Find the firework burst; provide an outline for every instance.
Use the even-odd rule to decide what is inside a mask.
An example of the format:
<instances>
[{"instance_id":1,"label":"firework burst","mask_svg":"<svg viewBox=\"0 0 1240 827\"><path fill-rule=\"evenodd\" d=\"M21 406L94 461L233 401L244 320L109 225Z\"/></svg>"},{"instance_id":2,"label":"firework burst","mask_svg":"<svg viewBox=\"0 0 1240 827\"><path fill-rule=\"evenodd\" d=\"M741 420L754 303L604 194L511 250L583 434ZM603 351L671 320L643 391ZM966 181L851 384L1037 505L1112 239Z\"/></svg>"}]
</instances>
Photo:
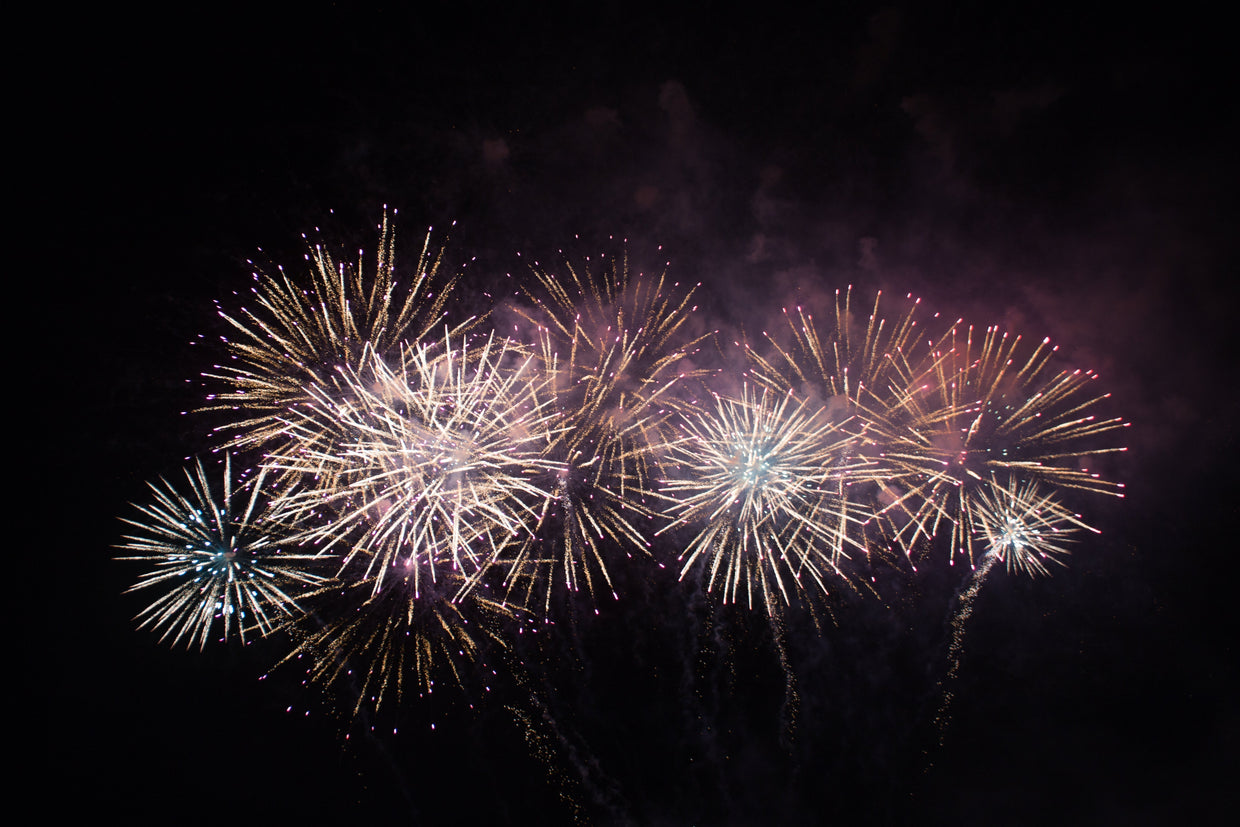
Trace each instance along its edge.
<instances>
[{"instance_id":1,"label":"firework burst","mask_svg":"<svg viewBox=\"0 0 1240 827\"><path fill-rule=\"evenodd\" d=\"M173 647L184 638L188 648L196 641L202 649L216 627L221 627L221 640L236 636L244 643L248 634L265 634L300 610L291 592L317 586L324 579L306 569L313 556L283 553L287 542L269 532L270 526L259 520L258 507L265 471L250 483L249 499L233 487L230 457L226 457L222 500L215 497L201 462L185 470L189 493L182 493L166 481L150 485L155 500L149 504L136 506L143 519L121 519L138 530L117 547L139 553L117 559L152 562L155 566L128 591L160 588L165 592L138 615L139 626L161 631L161 642L170 636Z\"/></svg>"},{"instance_id":2,"label":"firework burst","mask_svg":"<svg viewBox=\"0 0 1240 827\"><path fill-rule=\"evenodd\" d=\"M1023 360L1019 355L1020 338L991 327L977 341L973 327L961 333L957 324L930 351L912 386L873 423L877 441L882 445L882 462L888 470L883 516L891 521L906 549L946 528L951 542L952 563L957 553L975 561L973 540L981 530L976 511L979 496L988 490L996 473L1026 482L1039 481L1056 487L1122 496L1123 485L1106 480L1088 463L1126 448L1101 445L1096 438L1128 426L1121 418L1100 418L1091 411L1110 394L1090 394L1089 387L1098 375L1086 370L1052 370L1049 365L1057 348L1044 338Z\"/></svg>"},{"instance_id":3,"label":"firework burst","mask_svg":"<svg viewBox=\"0 0 1240 827\"><path fill-rule=\"evenodd\" d=\"M311 524L301 537L325 554L339 545L344 548L341 578L350 582L367 581L377 596L390 572L412 571L415 597L425 574L433 580L444 567L478 577L511 545L519 542L538 518L537 506L550 495L536 483L548 466L541 453L557 425L529 356L510 342L489 337L477 348L447 339L440 345L421 344L402 347L400 366L393 368L372 352L360 372L341 370L339 379L349 401L340 402L318 393L296 431L310 432L287 456L273 461L273 467L297 482L282 499L281 515ZM313 430L326 418L337 422L349 439L325 449Z\"/></svg>"},{"instance_id":4,"label":"firework burst","mask_svg":"<svg viewBox=\"0 0 1240 827\"><path fill-rule=\"evenodd\" d=\"M600 544L619 549L646 551L649 543L638 524L656 516L649 502L661 445L669 438L668 418L691 403L672 393L675 387L704 374L686 362L706 337L681 336L695 307L691 302L694 289L683 289L664 274L654 277L630 273L627 259L603 258L599 266L567 264L563 278L534 266L532 283L520 287L519 294L534 307L515 310L534 332L535 348L564 426L544 452L556 465L538 532L515 559L513 582L529 591L545 579L548 601L552 584L560 579L570 591L584 587L592 596L600 585L615 593Z\"/></svg>"},{"instance_id":5,"label":"firework burst","mask_svg":"<svg viewBox=\"0 0 1240 827\"><path fill-rule=\"evenodd\" d=\"M1073 542L1072 534L1079 529L1099 533L1083 522L1080 515L1072 513L1062 506L1050 492L1044 491L1036 480L1020 483L1011 476L1005 486L992 481L978 493L974 509L980 538L985 544L984 554L1004 563L1009 571L1019 571L1029 575L1049 574L1048 563L1064 565L1061 558L1069 553L1067 545Z\"/></svg>"},{"instance_id":6,"label":"firework burst","mask_svg":"<svg viewBox=\"0 0 1240 827\"><path fill-rule=\"evenodd\" d=\"M486 588L476 588L458 571L448 569L419 577L414 572L422 563L408 560L387 576L378 588L367 582L328 585L316 595L320 610L303 618L294 629L299 642L282 664L308 660L306 680L352 698L354 717L368 704L377 712L388 699L398 702L412 691L422 695L433 693L437 680L446 680L459 687L466 686L468 669L491 651L502 651L506 646L500 626L518 618L515 608L486 596Z\"/></svg>"},{"instance_id":7,"label":"firework burst","mask_svg":"<svg viewBox=\"0 0 1240 827\"><path fill-rule=\"evenodd\" d=\"M699 563L708 569L708 590L720 587L725 602L738 602L742 594L752 609L756 597L770 612L810 586L828 592L828 578L842 575L840 565L848 547L858 544L851 533L861 521L845 493L851 475L865 464L852 456L852 438L829 420L823 408L796 401L791 393L778 394L745 386L739 399L717 397L715 410L683 418L683 436L669 447L681 466L682 476L667 480L663 489L672 521L659 532L681 525L698 527L698 532L680 557L682 578Z\"/></svg>"},{"instance_id":8,"label":"firework burst","mask_svg":"<svg viewBox=\"0 0 1240 827\"><path fill-rule=\"evenodd\" d=\"M402 342L423 340L445 322L448 298L458 278L441 274L443 250L432 251L429 231L409 283L401 284L395 276L395 235L386 213L381 224L378 252L372 273L364 266L361 252L356 264L335 261L321 244L310 245L306 254L308 279L293 279L279 266L274 273L255 271L252 291L255 305L234 315L218 308L219 314L241 335L236 339L222 338L231 359L203 376L224 383L231 390L209 396L205 410L235 411L235 419L219 429L232 433L231 444L240 448L256 446L279 447L292 410L312 402L312 387L339 392L337 367L356 372L369 350L386 355ZM474 323L471 319L450 331L457 334Z\"/></svg>"}]
</instances>

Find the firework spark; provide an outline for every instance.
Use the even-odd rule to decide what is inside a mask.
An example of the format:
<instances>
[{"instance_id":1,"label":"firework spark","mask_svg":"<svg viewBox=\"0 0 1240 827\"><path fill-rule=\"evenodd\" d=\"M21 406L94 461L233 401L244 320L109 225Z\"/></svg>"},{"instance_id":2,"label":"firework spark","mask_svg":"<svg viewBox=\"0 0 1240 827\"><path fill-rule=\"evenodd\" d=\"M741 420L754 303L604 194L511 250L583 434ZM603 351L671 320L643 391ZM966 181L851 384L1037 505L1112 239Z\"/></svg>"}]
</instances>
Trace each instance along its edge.
<instances>
[{"instance_id":1,"label":"firework spark","mask_svg":"<svg viewBox=\"0 0 1240 827\"><path fill-rule=\"evenodd\" d=\"M300 611L291 590L319 585L325 579L305 569L313 556L284 553L285 541L270 534L256 512L265 472L260 472L251 484L248 503L233 487L230 457L226 457L222 500L216 501L201 461L185 471L190 493L183 494L166 481L150 485L155 502L138 506L142 520L121 519L139 531L124 537L120 547L140 554L117 559L154 562L154 567L128 591L159 587L166 591L139 614L140 628L162 629L161 642L171 635L173 647L184 638L188 648L196 640L202 649L219 621L222 640L235 635L244 643L248 632L269 633L282 620Z\"/></svg>"},{"instance_id":2,"label":"firework spark","mask_svg":"<svg viewBox=\"0 0 1240 827\"><path fill-rule=\"evenodd\" d=\"M829 420L823 408L811 406L807 399L796 403L792 395L752 390L746 385L739 400L717 396L715 411L683 418L684 436L669 446L682 465L683 477L668 479L663 488L672 522L658 533L679 525L701 526L681 557L681 579L699 562L709 565L708 590L721 586L725 602L736 602L743 592L751 608L757 596L769 612L811 584L826 593L828 576L842 576L839 565L846 556L846 547L857 544L851 533L861 521L845 494L850 475L864 465L851 454L852 438Z\"/></svg>"},{"instance_id":3,"label":"firework spark","mask_svg":"<svg viewBox=\"0 0 1240 827\"><path fill-rule=\"evenodd\" d=\"M795 389L808 396L815 395L846 407L846 415L857 415L854 425L862 429L898 401L918 375L916 351L920 342L917 314L921 300L907 296L908 306L900 316L890 323L880 314L881 290L877 295L863 329L855 320L851 286L844 291L835 291L834 328L824 334L817 327L812 314L797 306L794 314L784 309L790 340L781 344L780 338L764 332L764 336L775 355L765 358L745 344L746 353L754 366L751 373L759 384L777 391Z\"/></svg>"}]
</instances>

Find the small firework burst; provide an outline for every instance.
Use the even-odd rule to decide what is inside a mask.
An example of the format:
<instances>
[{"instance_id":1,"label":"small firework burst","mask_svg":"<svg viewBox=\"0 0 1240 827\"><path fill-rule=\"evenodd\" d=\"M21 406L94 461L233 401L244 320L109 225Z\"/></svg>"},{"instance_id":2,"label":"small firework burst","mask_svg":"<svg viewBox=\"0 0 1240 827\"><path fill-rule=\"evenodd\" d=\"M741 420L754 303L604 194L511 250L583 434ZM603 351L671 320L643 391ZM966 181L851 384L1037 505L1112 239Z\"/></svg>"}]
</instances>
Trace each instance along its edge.
<instances>
[{"instance_id":1,"label":"small firework burst","mask_svg":"<svg viewBox=\"0 0 1240 827\"><path fill-rule=\"evenodd\" d=\"M155 501L137 507L143 518L122 520L137 529L117 547L138 553L117 559L151 562L155 565L129 591L161 589L164 593L138 614L139 628L152 627L175 646L184 638L187 648L196 641L201 649L218 626L221 640L236 636L244 643L248 634L265 634L299 611L293 592L318 585L325 579L307 569L314 556L285 553L287 542L269 531L272 527L258 518L264 471L249 484L249 501L232 485L231 458L226 456L222 499L216 499L201 462L185 470L189 493L183 493L166 481L150 485Z\"/></svg>"},{"instance_id":2,"label":"small firework burst","mask_svg":"<svg viewBox=\"0 0 1240 827\"><path fill-rule=\"evenodd\" d=\"M1064 565L1062 558L1069 553L1067 545L1073 542L1073 534L1079 529L1098 533L1082 521L1081 515L1070 512L1059 503L1052 493L1043 490L1037 481L1018 482L1015 477L1010 477L1004 486L994 482L980 491L974 508L979 539L985 543L984 554L1004 563L1009 571L1019 571L1029 575L1049 574L1048 564Z\"/></svg>"}]
</instances>

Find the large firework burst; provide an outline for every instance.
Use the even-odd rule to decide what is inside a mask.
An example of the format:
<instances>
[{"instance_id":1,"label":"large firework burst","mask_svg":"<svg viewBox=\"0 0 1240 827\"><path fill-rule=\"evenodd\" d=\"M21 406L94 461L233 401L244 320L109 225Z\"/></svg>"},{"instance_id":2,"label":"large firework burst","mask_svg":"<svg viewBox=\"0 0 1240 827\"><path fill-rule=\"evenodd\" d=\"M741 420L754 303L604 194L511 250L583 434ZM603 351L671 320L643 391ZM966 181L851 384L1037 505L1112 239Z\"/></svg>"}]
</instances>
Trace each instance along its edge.
<instances>
[{"instance_id":1,"label":"large firework burst","mask_svg":"<svg viewBox=\"0 0 1240 827\"><path fill-rule=\"evenodd\" d=\"M825 409L794 399L791 392L781 394L745 387L739 399L716 397L715 409L682 419L683 436L669 446L681 466L679 475L667 480L663 488L672 522L659 533L680 525L696 527L697 533L680 557L682 578L699 563L708 566L708 590L720 587L725 602L737 602L742 595L752 608L757 598L771 613L776 605L811 586L826 593L829 578L841 576L840 563L847 555L847 548L857 543L851 533L860 520L845 491L852 474L865 464L852 455L853 439L827 417Z\"/></svg>"},{"instance_id":2,"label":"large firework burst","mask_svg":"<svg viewBox=\"0 0 1240 827\"><path fill-rule=\"evenodd\" d=\"M852 286L835 292L830 325L820 329L813 313L800 306L784 309L785 329L775 334L764 332L767 354L761 353L746 342L741 343L750 366L748 373L759 385L779 392L795 391L811 399L820 400L843 429L855 437L854 451L873 460L866 468L865 485L853 484L849 494L857 501L878 508L893 501L889 483L902 472L878 460L892 439L888 423L894 411L901 409L925 381L926 355L935 343L918 316L920 300L906 295L903 309L889 321L882 313L882 290L877 293L867 315L861 318L854 308ZM867 520L866 558L878 551L882 557L902 546L885 521Z\"/></svg>"},{"instance_id":3,"label":"large firework burst","mask_svg":"<svg viewBox=\"0 0 1240 827\"><path fill-rule=\"evenodd\" d=\"M313 556L286 553L286 542L257 518L265 471L249 483L249 499L233 487L230 457L226 457L222 499L216 499L201 462L185 470L189 493L183 493L165 480L150 485L155 501L136 507L143 517L138 520L121 518L138 531L125 536L119 547L139 554L117 559L153 562L154 566L129 591L159 588L164 593L138 614L139 628L150 626L175 645L184 638L188 647L196 641L201 649L218 626L222 640L235 635L245 642L247 634L270 632L281 621L299 611L295 592L323 583L323 578L306 569Z\"/></svg>"},{"instance_id":4,"label":"large firework burst","mask_svg":"<svg viewBox=\"0 0 1240 827\"><path fill-rule=\"evenodd\" d=\"M306 414L293 430L297 449L272 462L274 467L296 482L282 500L280 515L310 523L302 538L326 553L340 545L343 556L342 579L366 582L377 596L389 572L411 570L415 596L424 573L434 579L445 566L471 577L480 576L504 549L520 541L538 519L538 507L550 494L537 483L548 464L541 454L557 423L543 392L544 380L531 366L531 357L511 342L491 336L475 348L461 341L404 346L396 368L371 351L360 371L343 370L338 374L347 402L315 394ZM314 429L325 420L335 421L348 437L340 443L318 438Z\"/></svg>"},{"instance_id":5,"label":"large firework burst","mask_svg":"<svg viewBox=\"0 0 1240 827\"><path fill-rule=\"evenodd\" d=\"M961 332L956 324L929 353L915 383L873 426L882 449L882 462L889 470L885 517L891 521L906 548L946 527L951 539L951 552L975 560L973 541L981 529L975 511L979 496L997 473L1023 482L1040 481L1057 487L1122 496L1123 485L1106 480L1090 463L1126 448L1100 443L1097 438L1128 425L1120 417L1100 418L1092 410L1110 394L1089 394L1089 386L1098 376L1090 370L1053 369L1050 364L1057 349L1045 338L1023 358L1019 354L1020 338L990 326L977 342L972 326Z\"/></svg>"},{"instance_id":6,"label":"large firework burst","mask_svg":"<svg viewBox=\"0 0 1240 827\"><path fill-rule=\"evenodd\" d=\"M528 324L541 368L564 426L548 444L545 455L555 463L554 475L547 483L551 492L535 536L514 559L513 582L530 590L544 578L549 601L551 585L559 579L574 592L583 586L592 596L601 584L614 593L601 542L618 549L646 551L648 539L638 524L655 516L649 502L661 445L667 440L670 415L692 403L673 392L676 386L704 374L686 362L706 337L682 336L692 311L693 288L686 289L662 275L632 274L626 258L602 257L597 264L587 260L582 267L566 263L563 277L534 266L532 283L520 285L518 294L534 306L515 310Z\"/></svg>"},{"instance_id":7,"label":"large firework burst","mask_svg":"<svg viewBox=\"0 0 1240 827\"><path fill-rule=\"evenodd\" d=\"M252 290L255 306L232 313L219 308L218 313L241 335L236 339L223 338L230 359L203 376L224 383L230 390L209 396L205 410L236 411L237 416L219 429L230 433L232 445L277 447L295 409L312 401L312 388L338 392L337 368L356 372L368 351L386 355L402 342L423 340L445 323L447 301L458 277L442 275L443 250L432 251L429 231L410 279L403 285L396 276L394 231L386 213L381 224L378 251L372 272L364 266L361 252L356 263L337 262L321 244L309 245L306 257L308 273L300 278L291 277L279 266L274 273L255 270ZM454 327L452 333L468 328L473 319Z\"/></svg>"}]
</instances>

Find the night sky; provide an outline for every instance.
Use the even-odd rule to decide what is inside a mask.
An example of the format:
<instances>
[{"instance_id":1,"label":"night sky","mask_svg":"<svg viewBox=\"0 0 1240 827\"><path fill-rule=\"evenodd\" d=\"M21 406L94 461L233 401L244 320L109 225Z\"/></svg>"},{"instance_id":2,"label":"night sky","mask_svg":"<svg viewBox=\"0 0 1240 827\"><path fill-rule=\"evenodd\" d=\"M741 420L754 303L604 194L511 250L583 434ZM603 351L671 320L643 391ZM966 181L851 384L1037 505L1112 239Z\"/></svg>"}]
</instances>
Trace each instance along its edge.
<instances>
[{"instance_id":1,"label":"night sky","mask_svg":"<svg viewBox=\"0 0 1240 827\"><path fill-rule=\"evenodd\" d=\"M28 422L39 578L22 585L41 608L20 618L38 637L36 781L55 781L41 809L133 823L692 824L1212 824L1234 809L1240 717L1233 613L1236 431L1237 131L1228 34L1220 22L1179 7L1138 17L1101 11L857 5L654 13L606 1L572 14L463 3L275 14L173 11L150 20L104 10L55 22L17 47L37 55L12 124L34 140L13 163L34 188L25 205L37 230L15 242L37 258L9 293L34 359L34 395L14 394ZM373 249L384 206L399 209L398 236L410 256L431 225L463 272L462 302L544 263L626 248L635 267L700 285L699 323L724 337L765 330L788 303L814 304L851 283L862 296L916 294L930 310L1057 341L1066 360L1098 371L1125 419L1128 453L1107 470L1128 485L1125 501L1087 495L1073 502L1103 533L1078 543L1068 567L1038 581L995 572L977 599L943 746L931 723L947 661L948 617L962 574L933 559L887 584L883 601L840 597L820 625L793 614L784 639L799 702L791 718L772 631L760 613L721 610L668 569L638 559L620 573L620 601L557 605L555 625L518 647L522 677L498 665L485 688L411 700L365 729L332 717L336 703L279 668L283 641L173 652L131 622L144 598L122 593L141 569L112 559L132 502L146 500L145 485L213 447L209 432L200 374L222 355L214 305L247 288L255 251L296 273L306 233L348 250Z\"/></svg>"}]
</instances>

